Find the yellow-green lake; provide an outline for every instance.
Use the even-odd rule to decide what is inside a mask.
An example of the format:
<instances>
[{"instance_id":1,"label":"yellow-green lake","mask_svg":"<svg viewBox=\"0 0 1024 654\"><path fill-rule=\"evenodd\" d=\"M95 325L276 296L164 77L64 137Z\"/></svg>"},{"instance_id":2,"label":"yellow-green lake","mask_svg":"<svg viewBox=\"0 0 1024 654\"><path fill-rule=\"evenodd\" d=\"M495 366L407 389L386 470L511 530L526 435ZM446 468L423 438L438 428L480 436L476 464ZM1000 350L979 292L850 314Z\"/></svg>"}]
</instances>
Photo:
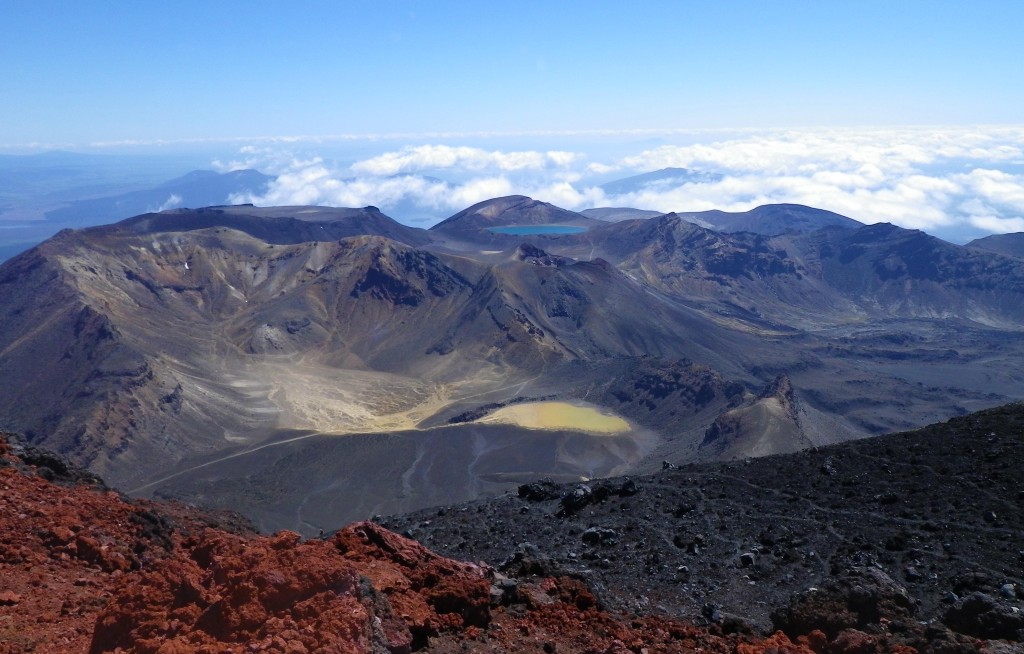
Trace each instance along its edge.
<instances>
[{"instance_id":1,"label":"yellow-green lake","mask_svg":"<svg viewBox=\"0 0 1024 654\"><path fill-rule=\"evenodd\" d=\"M561 430L569 430L602 434L613 434L631 431L630 424L620 417L591 406L555 401L516 404L503 407L480 419L481 423L511 424L530 429Z\"/></svg>"}]
</instances>

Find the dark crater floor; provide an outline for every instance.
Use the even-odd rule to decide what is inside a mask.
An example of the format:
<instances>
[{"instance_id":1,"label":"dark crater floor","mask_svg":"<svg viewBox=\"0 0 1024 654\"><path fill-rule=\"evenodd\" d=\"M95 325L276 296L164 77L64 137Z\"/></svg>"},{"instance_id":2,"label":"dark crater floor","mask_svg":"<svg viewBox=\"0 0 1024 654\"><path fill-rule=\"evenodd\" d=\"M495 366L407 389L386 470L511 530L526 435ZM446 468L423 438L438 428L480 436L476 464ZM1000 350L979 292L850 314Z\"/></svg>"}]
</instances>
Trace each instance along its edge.
<instances>
[{"instance_id":1,"label":"dark crater floor","mask_svg":"<svg viewBox=\"0 0 1024 654\"><path fill-rule=\"evenodd\" d=\"M665 614L703 622L731 623L735 629L769 630L773 614L813 588L823 588L857 569L879 570L908 592L914 622L951 618L967 599L981 593L1010 624L1024 626L1024 424L1024 405L1019 403L966 416L915 431L736 463L671 467L650 476L596 480L579 484L533 483L505 496L379 519L387 527L409 535L446 556L488 563L517 574L567 573L585 579L609 608L631 612Z\"/></svg>"}]
</instances>

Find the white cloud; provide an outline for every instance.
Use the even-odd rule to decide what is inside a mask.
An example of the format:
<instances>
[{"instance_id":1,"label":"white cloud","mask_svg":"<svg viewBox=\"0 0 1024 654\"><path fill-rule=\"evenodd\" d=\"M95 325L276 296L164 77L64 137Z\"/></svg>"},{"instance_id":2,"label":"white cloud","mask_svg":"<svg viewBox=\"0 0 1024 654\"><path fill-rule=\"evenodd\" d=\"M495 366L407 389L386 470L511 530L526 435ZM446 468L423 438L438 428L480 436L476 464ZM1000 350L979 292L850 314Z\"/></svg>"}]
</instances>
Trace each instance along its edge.
<instances>
[{"instance_id":1,"label":"white cloud","mask_svg":"<svg viewBox=\"0 0 1024 654\"><path fill-rule=\"evenodd\" d=\"M298 168L323 163L322 157L312 156L306 159L291 151L268 147L260 147L250 145L239 148L238 157L225 161L216 159L211 162L211 167L215 170L222 173L248 169L255 169L267 174L275 175Z\"/></svg>"},{"instance_id":2,"label":"white cloud","mask_svg":"<svg viewBox=\"0 0 1024 654\"><path fill-rule=\"evenodd\" d=\"M223 169L253 167L279 175L266 195L235 199L260 204L318 204L422 209L416 219L429 215L439 219L484 199L519 193L575 211L594 206L626 206L663 211L746 210L765 203L797 203L835 211L866 223L893 222L904 227L931 230L1002 230L1016 225L1024 211L1024 176L1013 172L1024 169L1024 127L987 128L823 129L747 132L722 139L720 134L680 134L685 143L668 143L631 152L621 141L611 145L626 156L604 157L564 150L506 150L447 143L403 147L361 160L347 169L333 169L317 157L278 150L261 141L241 149L231 161L217 164ZM650 184L629 193L609 196L585 180L596 175L606 180L616 171L622 178L666 167L679 167L707 173L703 178ZM444 181L426 178L425 173L446 177ZM401 213L392 213L398 220L409 219Z\"/></svg>"},{"instance_id":3,"label":"white cloud","mask_svg":"<svg viewBox=\"0 0 1024 654\"><path fill-rule=\"evenodd\" d=\"M552 162L555 166L564 167L568 167L576 161L581 158L581 154L577 153L565 151L549 151L545 153L548 160Z\"/></svg>"},{"instance_id":4,"label":"white cloud","mask_svg":"<svg viewBox=\"0 0 1024 654\"><path fill-rule=\"evenodd\" d=\"M614 204L669 211L697 211L715 208L740 212L768 202L793 202L831 210L868 223L893 222L907 228L948 229L967 224L982 230L1013 224L1024 210L1024 177L999 170L999 166L1024 164L1024 127L966 129L814 130L761 133L728 140L682 145L664 145L622 158L617 165L640 172L669 167L680 167L725 175L721 180L694 182L668 187L652 184L636 192L609 199ZM980 208L966 206L971 201L982 202ZM974 169L962 174L964 164Z\"/></svg>"},{"instance_id":5,"label":"white cloud","mask_svg":"<svg viewBox=\"0 0 1024 654\"><path fill-rule=\"evenodd\" d=\"M348 179L340 178L320 162L297 162L292 169L282 173L271 183L267 192L262 195L245 194L231 197L231 202L250 202L263 206L286 205L317 205L358 207L372 205L385 207L412 198L424 207L448 207L450 193L447 184L413 176L405 176L389 178L364 178Z\"/></svg>"},{"instance_id":6,"label":"white cloud","mask_svg":"<svg viewBox=\"0 0 1024 654\"><path fill-rule=\"evenodd\" d=\"M447 208L456 211L485 200L514 194L513 185L504 177L493 177L476 179L461 185L452 188L446 200Z\"/></svg>"},{"instance_id":7,"label":"white cloud","mask_svg":"<svg viewBox=\"0 0 1024 654\"><path fill-rule=\"evenodd\" d=\"M589 163L586 169L588 173L601 175L610 173L620 169L618 166L610 165L597 162Z\"/></svg>"},{"instance_id":8,"label":"white cloud","mask_svg":"<svg viewBox=\"0 0 1024 654\"><path fill-rule=\"evenodd\" d=\"M998 170L984 169L973 169L969 174L956 177L969 188L974 194L988 202L997 205L1019 212L1024 213L1024 175L1012 175Z\"/></svg>"},{"instance_id":9,"label":"white cloud","mask_svg":"<svg viewBox=\"0 0 1024 654\"><path fill-rule=\"evenodd\" d=\"M396 152L389 152L352 164L352 170L357 173L376 175L391 175L406 172L455 168L472 171L480 171L490 169L501 171L542 170L551 167L567 167L582 156L576 153L561 151L514 151L510 152L488 151L475 147L439 145L423 145L405 148Z\"/></svg>"},{"instance_id":10,"label":"white cloud","mask_svg":"<svg viewBox=\"0 0 1024 654\"><path fill-rule=\"evenodd\" d=\"M1020 217L1008 218L1003 218L991 215L975 215L970 217L970 223L976 227L994 233L1009 233L1024 232L1024 218Z\"/></svg>"},{"instance_id":11,"label":"white cloud","mask_svg":"<svg viewBox=\"0 0 1024 654\"><path fill-rule=\"evenodd\" d=\"M990 161L1018 161L1024 159L1024 128L1006 128L992 131L953 129L856 130L852 129L790 131L755 134L743 138L681 146L666 145L623 158L622 165L642 171L673 167L756 172L768 174L812 173L816 171L850 172L869 165L884 171L909 171L921 165L957 158L983 159Z\"/></svg>"},{"instance_id":12,"label":"white cloud","mask_svg":"<svg viewBox=\"0 0 1024 654\"><path fill-rule=\"evenodd\" d=\"M182 205L183 200L181 196L172 193L165 202L153 211L155 213L179 207Z\"/></svg>"}]
</instances>

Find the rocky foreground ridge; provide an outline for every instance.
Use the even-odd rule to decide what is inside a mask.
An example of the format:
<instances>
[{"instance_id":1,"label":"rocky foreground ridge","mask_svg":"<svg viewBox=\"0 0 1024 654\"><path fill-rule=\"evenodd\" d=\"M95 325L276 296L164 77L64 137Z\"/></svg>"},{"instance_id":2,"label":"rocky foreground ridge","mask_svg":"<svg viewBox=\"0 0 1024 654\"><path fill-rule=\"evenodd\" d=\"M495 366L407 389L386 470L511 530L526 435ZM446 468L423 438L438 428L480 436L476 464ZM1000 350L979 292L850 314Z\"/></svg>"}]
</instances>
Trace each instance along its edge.
<instances>
[{"instance_id":1,"label":"rocky foreground ridge","mask_svg":"<svg viewBox=\"0 0 1024 654\"><path fill-rule=\"evenodd\" d=\"M324 539L303 541L291 531L259 536L233 515L205 513L181 505L128 500L95 477L46 452L27 447L8 434L0 442L0 652L144 652L153 654L280 652L570 652L617 653L704 652L710 654L853 654L929 652L1020 652L1024 618L1009 599L971 591L922 624L918 599L877 565L858 565L822 578L817 590L798 593L777 610L779 632L760 636L741 619L709 604L705 624L699 626L652 614L633 616L603 600L609 589L576 572L544 564L558 554L524 547L503 569L445 558L374 523L356 523ZM600 499L567 494L558 502L564 514L586 514L603 500L638 496L645 491L624 482ZM592 528L578 535L589 548L610 547L617 538L606 528ZM753 566L768 553L743 554L739 565ZM1015 436L995 440L1005 444L1022 440L1017 422ZM1020 540L998 543L999 550L1020 547ZM482 525L505 516L474 517ZM1017 450L1004 446L1002 453L1011 458Z\"/></svg>"},{"instance_id":2,"label":"rocky foreground ridge","mask_svg":"<svg viewBox=\"0 0 1024 654\"><path fill-rule=\"evenodd\" d=\"M929 631L943 624L977 637L1023 640L1024 610L1024 404L1013 404L960 417L914 431L843 443L797 453L719 464L672 466L652 475L566 484L543 481L522 485L517 493L384 519L382 525L413 537L442 554L487 562L509 573L572 575L584 580L605 605L619 610L670 615L728 630L768 633L780 628L795 637L817 627L833 638L846 628L867 629L885 616L888 633L911 637L923 623Z\"/></svg>"}]
</instances>

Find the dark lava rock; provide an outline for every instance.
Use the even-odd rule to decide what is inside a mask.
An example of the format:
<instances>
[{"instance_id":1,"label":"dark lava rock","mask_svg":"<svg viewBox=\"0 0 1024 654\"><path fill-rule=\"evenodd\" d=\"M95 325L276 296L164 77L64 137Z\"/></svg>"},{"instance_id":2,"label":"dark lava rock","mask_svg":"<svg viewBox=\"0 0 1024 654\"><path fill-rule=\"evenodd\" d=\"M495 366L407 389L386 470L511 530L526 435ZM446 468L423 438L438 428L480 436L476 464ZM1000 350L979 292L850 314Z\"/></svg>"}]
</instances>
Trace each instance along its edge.
<instances>
[{"instance_id":1,"label":"dark lava rock","mask_svg":"<svg viewBox=\"0 0 1024 654\"><path fill-rule=\"evenodd\" d=\"M539 481L519 486L518 491L518 496L528 501L535 502L557 499L561 497L562 488L548 478Z\"/></svg>"},{"instance_id":2,"label":"dark lava rock","mask_svg":"<svg viewBox=\"0 0 1024 654\"><path fill-rule=\"evenodd\" d=\"M630 495L625 478L588 481L589 496L579 483L526 485L539 491L523 514L524 499L515 493L473 501L438 518L436 509L383 519L396 532L415 527L415 536L446 555L529 570L589 571L586 583L600 582L602 601L618 612L667 615L703 622L702 606L710 604L751 621L765 634L775 627L770 614L777 608L777 624L789 624L812 611L812 598L798 599L814 586L819 604L827 596L845 616L832 627L834 634L847 627L875 633L897 624L935 624L959 600L976 591L999 597L1001 586L1012 583L1019 598L1024 587L1024 502L1018 499L1024 477L1024 403L968 415L912 432L860 440L798 453L731 463L681 465L634 478L639 492ZM589 528L614 530L618 535L615 546L581 543ZM932 651L951 654L963 645L961 634ZM851 576L847 571L860 568L880 571L889 582L878 584L871 571ZM524 540L536 546L513 560L509 555ZM741 565L744 552L756 555L751 566ZM998 513L998 522L985 521L986 513ZM868 624L876 616L893 622ZM830 465L835 474L821 472Z\"/></svg>"},{"instance_id":3,"label":"dark lava rock","mask_svg":"<svg viewBox=\"0 0 1024 654\"><path fill-rule=\"evenodd\" d=\"M1024 640L1024 614L988 595L975 591L947 610L943 618L944 623L956 631L981 638L1021 641Z\"/></svg>"},{"instance_id":4,"label":"dark lava rock","mask_svg":"<svg viewBox=\"0 0 1024 654\"><path fill-rule=\"evenodd\" d=\"M590 504L604 502L612 497L631 497L639 493L639 486L631 479L627 477L621 480L601 482L595 485L579 484L561 496L561 516L571 516ZM520 497L531 498L549 494L549 490L544 481L519 487Z\"/></svg>"},{"instance_id":5,"label":"dark lava rock","mask_svg":"<svg viewBox=\"0 0 1024 654\"><path fill-rule=\"evenodd\" d=\"M566 515L570 515L587 506L592 501L593 492L590 486L583 484L579 484L562 496L560 501L562 513Z\"/></svg>"},{"instance_id":6,"label":"dark lava rock","mask_svg":"<svg viewBox=\"0 0 1024 654\"><path fill-rule=\"evenodd\" d=\"M518 545L515 550L498 567L503 571L517 577L528 576L556 576L564 573L561 567L548 556L542 554L535 544L525 542Z\"/></svg>"},{"instance_id":7,"label":"dark lava rock","mask_svg":"<svg viewBox=\"0 0 1024 654\"><path fill-rule=\"evenodd\" d=\"M619 487L618 491L618 495L625 497L634 495L639 492L639 488L633 479L626 478Z\"/></svg>"},{"instance_id":8,"label":"dark lava rock","mask_svg":"<svg viewBox=\"0 0 1024 654\"><path fill-rule=\"evenodd\" d=\"M843 629L861 629L882 619L904 621L914 615L916 608L915 603L908 592L882 571L876 568L859 567L850 569L833 578L821 587L796 594L792 597L789 606L772 613L772 620L775 627L789 634L800 635L819 628L832 639Z\"/></svg>"},{"instance_id":9,"label":"dark lava rock","mask_svg":"<svg viewBox=\"0 0 1024 654\"><path fill-rule=\"evenodd\" d=\"M26 466L34 468L35 474L49 481L64 484L83 484L106 488L105 483L98 475L70 462L70 460L53 452L27 444L20 435L1 431L0 435L8 441L11 454L20 461L22 469Z\"/></svg>"},{"instance_id":10,"label":"dark lava rock","mask_svg":"<svg viewBox=\"0 0 1024 654\"><path fill-rule=\"evenodd\" d=\"M618 533L614 530L605 528L591 527L584 531L581 538L583 542L591 545L604 544L610 544L615 542L618 537Z\"/></svg>"}]
</instances>

